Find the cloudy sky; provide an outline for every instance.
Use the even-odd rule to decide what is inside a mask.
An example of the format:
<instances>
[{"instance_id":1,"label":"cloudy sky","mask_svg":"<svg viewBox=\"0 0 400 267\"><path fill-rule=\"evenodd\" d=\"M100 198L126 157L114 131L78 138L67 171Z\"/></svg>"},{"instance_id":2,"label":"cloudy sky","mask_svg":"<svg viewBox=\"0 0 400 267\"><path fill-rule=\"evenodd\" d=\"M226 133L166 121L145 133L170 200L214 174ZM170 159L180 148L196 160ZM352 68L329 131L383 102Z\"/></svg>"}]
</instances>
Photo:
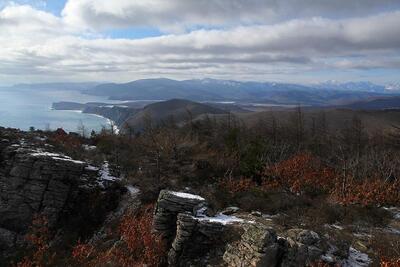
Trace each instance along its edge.
<instances>
[{"instance_id":1,"label":"cloudy sky","mask_svg":"<svg viewBox=\"0 0 400 267\"><path fill-rule=\"evenodd\" d=\"M0 0L0 85L24 82L89 81L108 81L123 82L142 78L161 77L180 79L211 77L225 79L311 83L328 80L349 81L367 80L382 84L400 81L400 0L172 0L16 0L12 1Z\"/></svg>"}]
</instances>

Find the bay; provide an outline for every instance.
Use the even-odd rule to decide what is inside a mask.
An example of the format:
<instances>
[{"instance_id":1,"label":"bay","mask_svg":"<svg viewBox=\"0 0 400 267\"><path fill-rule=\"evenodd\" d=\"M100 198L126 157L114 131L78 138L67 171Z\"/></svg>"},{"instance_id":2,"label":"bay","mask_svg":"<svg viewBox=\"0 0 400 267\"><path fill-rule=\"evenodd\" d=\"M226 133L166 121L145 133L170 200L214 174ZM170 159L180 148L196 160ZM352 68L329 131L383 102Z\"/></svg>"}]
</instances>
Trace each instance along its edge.
<instances>
[{"instance_id":1,"label":"bay","mask_svg":"<svg viewBox=\"0 0 400 267\"><path fill-rule=\"evenodd\" d=\"M23 130L27 130L31 127L38 129L53 129L62 128L67 131L77 131L78 126L82 122L89 131L93 130L98 131L104 126L108 127L109 123L107 119L94 115L81 113L74 111L65 111L51 110L52 102L69 101L82 103L93 102L103 102L107 103L112 102L103 97L86 95L76 90L50 90L28 89L6 88L0 88L0 126L4 127L17 128Z\"/></svg>"}]
</instances>

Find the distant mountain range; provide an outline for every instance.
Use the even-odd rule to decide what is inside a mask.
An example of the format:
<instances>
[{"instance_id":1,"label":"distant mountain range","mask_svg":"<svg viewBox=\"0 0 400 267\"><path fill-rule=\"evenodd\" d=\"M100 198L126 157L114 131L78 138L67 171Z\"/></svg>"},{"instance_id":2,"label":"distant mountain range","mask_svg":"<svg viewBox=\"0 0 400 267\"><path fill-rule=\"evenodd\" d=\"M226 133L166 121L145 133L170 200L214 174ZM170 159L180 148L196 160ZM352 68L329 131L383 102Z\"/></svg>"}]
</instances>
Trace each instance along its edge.
<instances>
[{"instance_id":1,"label":"distant mountain range","mask_svg":"<svg viewBox=\"0 0 400 267\"><path fill-rule=\"evenodd\" d=\"M277 104L298 104L319 106L345 104L350 102L369 99L369 98L382 96L388 93L400 93L391 86L389 91L385 86L378 85L368 82L358 82L344 83L330 82L309 86L285 83L259 82L243 82L227 80L204 79L200 80L189 80L179 81L168 79L145 79L121 84L112 83L95 86L85 91L88 94L100 96L106 96L114 100L166 100L176 98L188 99L195 101L226 101L251 102Z\"/></svg>"},{"instance_id":2,"label":"distant mountain range","mask_svg":"<svg viewBox=\"0 0 400 267\"><path fill-rule=\"evenodd\" d=\"M400 95L400 84L379 85L369 82L353 82L343 83L332 81L311 85L305 85L285 83L263 82L244 82L229 80L203 79L197 79L180 81L161 78L159 79L144 79L122 84L112 83L60 83L38 84L21 84L13 86L19 89L44 90L78 90L86 94L106 97L113 100L125 101L134 100L143 100L160 101L172 99L185 99L200 102L228 102L239 103L279 105L329 106L346 105L358 101L368 101L372 99L381 98L390 95Z\"/></svg>"},{"instance_id":3,"label":"distant mountain range","mask_svg":"<svg viewBox=\"0 0 400 267\"><path fill-rule=\"evenodd\" d=\"M381 85L377 85L373 83L367 81L357 82L352 82L342 83L335 81L328 81L326 82L317 84L316 87L318 88L330 90L337 90L356 91L369 92L384 93L386 89L386 87Z\"/></svg>"}]
</instances>

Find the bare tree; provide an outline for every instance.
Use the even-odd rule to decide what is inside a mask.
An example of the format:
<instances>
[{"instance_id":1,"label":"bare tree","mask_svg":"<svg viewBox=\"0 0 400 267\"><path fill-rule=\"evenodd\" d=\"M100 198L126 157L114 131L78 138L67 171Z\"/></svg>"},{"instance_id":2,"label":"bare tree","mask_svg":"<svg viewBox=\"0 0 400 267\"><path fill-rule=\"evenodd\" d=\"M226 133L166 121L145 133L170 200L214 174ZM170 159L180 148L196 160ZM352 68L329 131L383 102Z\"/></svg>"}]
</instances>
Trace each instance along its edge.
<instances>
[{"instance_id":1,"label":"bare tree","mask_svg":"<svg viewBox=\"0 0 400 267\"><path fill-rule=\"evenodd\" d=\"M87 135L87 130L82 120L79 120L79 122L77 128L78 133L83 137L86 137Z\"/></svg>"}]
</instances>

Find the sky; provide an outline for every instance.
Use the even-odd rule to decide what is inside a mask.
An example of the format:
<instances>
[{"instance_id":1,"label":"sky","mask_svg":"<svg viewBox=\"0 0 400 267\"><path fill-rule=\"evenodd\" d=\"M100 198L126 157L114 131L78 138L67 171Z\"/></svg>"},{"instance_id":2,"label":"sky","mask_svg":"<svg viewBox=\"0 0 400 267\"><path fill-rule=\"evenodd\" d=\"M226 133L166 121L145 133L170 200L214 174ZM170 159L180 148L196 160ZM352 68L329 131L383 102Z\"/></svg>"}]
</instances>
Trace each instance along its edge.
<instances>
[{"instance_id":1,"label":"sky","mask_svg":"<svg viewBox=\"0 0 400 267\"><path fill-rule=\"evenodd\" d=\"M23 83L99 81L125 82L145 78L199 79L204 78L302 83L307 84L333 80L341 82L354 81L369 81L379 84L400 83L400 0L198 0L0 0L0 85Z\"/></svg>"}]
</instances>

